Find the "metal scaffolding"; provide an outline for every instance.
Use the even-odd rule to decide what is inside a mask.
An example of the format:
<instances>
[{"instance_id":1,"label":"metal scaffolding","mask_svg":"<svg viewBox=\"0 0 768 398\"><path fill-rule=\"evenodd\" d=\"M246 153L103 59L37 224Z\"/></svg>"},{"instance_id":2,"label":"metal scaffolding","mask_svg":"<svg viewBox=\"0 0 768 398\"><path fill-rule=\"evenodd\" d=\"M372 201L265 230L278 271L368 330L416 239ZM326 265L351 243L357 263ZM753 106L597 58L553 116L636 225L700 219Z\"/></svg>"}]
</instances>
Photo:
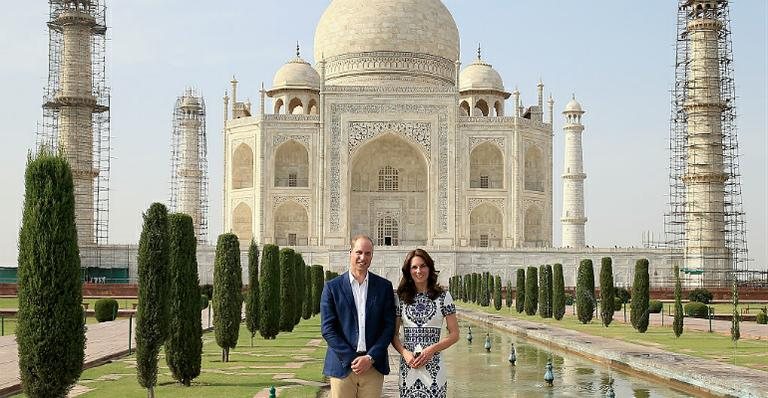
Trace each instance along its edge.
<instances>
[{"instance_id":1,"label":"metal scaffolding","mask_svg":"<svg viewBox=\"0 0 768 398\"><path fill-rule=\"evenodd\" d=\"M748 267L745 214L742 207L736 115L729 5L727 0L679 0L677 19L675 82L672 90L669 149L669 207L665 217L665 232L667 244L681 255L679 259L685 282L690 285L717 286L729 286L735 276L739 282L747 279Z\"/></svg>"},{"instance_id":2,"label":"metal scaffolding","mask_svg":"<svg viewBox=\"0 0 768 398\"><path fill-rule=\"evenodd\" d=\"M198 243L208 243L208 187L207 164L207 146L204 99L194 89L187 89L183 95L177 98L174 109L173 118L173 126L171 138L171 160L170 205L171 211L189 214L192 218Z\"/></svg>"},{"instance_id":3,"label":"metal scaffolding","mask_svg":"<svg viewBox=\"0 0 768 398\"><path fill-rule=\"evenodd\" d=\"M107 85L105 64L106 40L106 6L102 0L49 0L49 66L48 83L44 93L42 129L37 130L36 144L38 148L46 147L65 156L72 167L75 190L76 222L80 246L108 243L109 208L110 140L110 89ZM97 258L88 261L92 264L100 264Z\"/></svg>"}]
</instances>

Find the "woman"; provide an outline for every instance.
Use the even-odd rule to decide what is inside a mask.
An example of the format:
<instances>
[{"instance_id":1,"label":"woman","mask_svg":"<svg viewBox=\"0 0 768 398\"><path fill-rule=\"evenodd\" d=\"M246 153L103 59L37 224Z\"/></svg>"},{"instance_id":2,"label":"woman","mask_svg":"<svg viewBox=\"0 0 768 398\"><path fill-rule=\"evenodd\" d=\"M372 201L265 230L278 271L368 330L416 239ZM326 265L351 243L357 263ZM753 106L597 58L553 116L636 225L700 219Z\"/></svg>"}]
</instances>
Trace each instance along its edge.
<instances>
[{"instance_id":1,"label":"woman","mask_svg":"<svg viewBox=\"0 0 768 398\"><path fill-rule=\"evenodd\" d=\"M415 249L407 254L402 269L402 276L397 291L395 334L392 343L394 347L401 355L399 379L400 397L447 397L447 378L439 353L457 342L459 338L458 324L455 307L450 294L437 284L437 275L433 261L425 250ZM448 335L440 339L444 319L447 324ZM400 339L399 330L403 325L403 340Z\"/></svg>"}]
</instances>

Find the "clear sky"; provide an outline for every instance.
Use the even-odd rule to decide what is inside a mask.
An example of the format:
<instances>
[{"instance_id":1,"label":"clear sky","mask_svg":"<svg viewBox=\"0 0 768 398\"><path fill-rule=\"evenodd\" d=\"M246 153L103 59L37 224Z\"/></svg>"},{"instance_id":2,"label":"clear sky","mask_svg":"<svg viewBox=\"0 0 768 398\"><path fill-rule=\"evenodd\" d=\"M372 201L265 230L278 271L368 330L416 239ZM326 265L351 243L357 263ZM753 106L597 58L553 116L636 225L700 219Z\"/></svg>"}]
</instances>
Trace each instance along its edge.
<instances>
[{"instance_id":1,"label":"clear sky","mask_svg":"<svg viewBox=\"0 0 768 398\"><path fill-rule=\"evenodd\" d=\"M669 90L672 84L677 1L444 0L460 28L462 64L473 62L478 41L483 45L483 58L500 72L508 92L518 86L525 106L536 103L536 81L543 79L546 95L553 94L556 109L554 145L554 244L560 243L561 180L563 151L562 110L573 92L585 109L584 152L586 179L587 244L599 247L640 246L642 234L648 230L661 239L668 192L667 166L670 105ZM238 98L249 97L257 108L261 81L269 87L276 70L294 55L296 40L301 43L303 57L312 63L314 28L329 0L261 1L142 0L108 2L107 78L112 89L112 142L110 243L137 243L141 225L141 214L153 201L168 201L171 118L175 99L189 85L201 90L207 102L210 188L210 228L213 237L222 231L222 97L234 73L240 82ZM0 18L0 220L0 265L15 265L23 195L23 170L41 114L42 93L47 81L48 32L48 4L44 0L5 3ZM765 268L768 262L767 155L768 2L761 0L734 0L731 9L744 207L746 211L750 255L753 268Z\"/></svg>"}]
</instances>

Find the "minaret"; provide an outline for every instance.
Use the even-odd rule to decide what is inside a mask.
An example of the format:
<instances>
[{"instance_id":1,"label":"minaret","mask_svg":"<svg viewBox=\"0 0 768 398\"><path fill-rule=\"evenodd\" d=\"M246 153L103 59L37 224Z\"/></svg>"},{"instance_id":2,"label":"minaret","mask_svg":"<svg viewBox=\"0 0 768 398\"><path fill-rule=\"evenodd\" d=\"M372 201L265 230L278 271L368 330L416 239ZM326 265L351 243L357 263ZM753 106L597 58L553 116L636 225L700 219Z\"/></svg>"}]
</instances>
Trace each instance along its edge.
<instances>
[{"instance_id":1,"label":"minaret","mask_svg":"<svg viewBox=\"0 0 768 398\"><path fill-rule=\"evenodd\" d=\"M175 105L172 141L171 160L172 167L171 186L171 211L187 214L192 217L196 237L199 243L207 242L207 144L205 125L205 104L203 98L191 89L187 89L183 96L178 97Z\"/></svg>"},{"instance_id":2,"label":"minaret","mask_svg":"<svg viewBox=\"0 0 768 398\"><path fill-rule=\"evenodd\" d=\"M562 176L563 182L563 206L561 222L562 226L562 247L580 248L585 246L585 224L587 220L584 210L584 181L586 177L583 168L582 141L582 134L584 127L581 122L581 118L584 113L580 104L574 98L567 104L563 113L566 119L564 127L565 139L564 172Z\"/></svg>"},{"instance_id":3,"label":"minaret","mask_svg":"<svg viewBox=\"0 0 768 398\"><path fill-rule=\"evenodd\" d=\"M75 200L75 221L80 245L90 245L100 242L106 243L108 206L109 122L109 97L104 78L104 48L106 28L103 3L97 0L50 0L49 37L49 81L44 105L45 137L42 141L47 145L62 150L72 169Z\"/></svg>"}]
</instances>

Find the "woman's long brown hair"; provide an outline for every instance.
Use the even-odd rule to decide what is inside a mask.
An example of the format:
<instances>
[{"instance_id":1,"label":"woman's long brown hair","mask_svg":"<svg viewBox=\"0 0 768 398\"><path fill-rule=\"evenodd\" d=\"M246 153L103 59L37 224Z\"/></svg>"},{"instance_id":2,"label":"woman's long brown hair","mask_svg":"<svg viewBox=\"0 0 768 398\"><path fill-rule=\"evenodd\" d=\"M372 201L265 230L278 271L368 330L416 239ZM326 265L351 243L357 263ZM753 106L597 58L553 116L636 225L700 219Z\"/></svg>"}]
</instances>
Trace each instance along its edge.
<instances>
[{"instance_id":1,"label":"woman's long brown hair","mask_svg":"<svg viewBox=\"0 0 768 398\"><path fill-rule=\"evenodd\" d=\"M415 283L410 273L411 261L414 257L418 257L422 258L429 269L429 275L427 281L427 294L430 299L434 300L443 292L443 288L437 283L438 276L432 259L426 251L418 248L409 252L406 256L401 270L402 276L397 289L397 293L400 300L413 305L416 293L416 288Z\"/></svg>"}]
</instances>

